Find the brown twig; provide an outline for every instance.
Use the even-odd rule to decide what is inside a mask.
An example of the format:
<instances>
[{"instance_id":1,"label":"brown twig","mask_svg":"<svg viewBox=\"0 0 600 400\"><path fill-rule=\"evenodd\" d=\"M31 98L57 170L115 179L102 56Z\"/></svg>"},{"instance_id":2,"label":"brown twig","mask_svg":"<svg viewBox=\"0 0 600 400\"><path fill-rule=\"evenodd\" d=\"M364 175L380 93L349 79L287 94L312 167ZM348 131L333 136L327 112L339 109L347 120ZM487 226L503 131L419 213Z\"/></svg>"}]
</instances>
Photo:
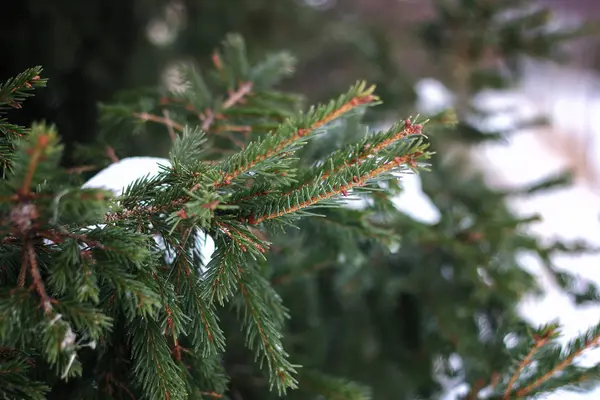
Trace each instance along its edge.
<instances>
[{"instance_id":1,"label":"brown twig","mask_svg":"<svg viewBox=\"0 0 600 400\"><path fill-rule=\"evenodd\" d=\"M107 146L106 149L106 153L107 157L111 160L112 163L117 163L119 162L119 158L117 156L115 151L113 147L109 146Z\"/></svg>"},{"instance_id":2,"label":"brown twig","mask_svg":"<svg viewBox=\"0 0 600 400\"><path fill-rule=\"evenodd\" d=\"M223 102L222 107L225 110L230 108L237 104L242 102L245 96L251 93L253 86L253 82L246 82L242 83L236 91L231 91L228 98ZM202 122L202 129L205 133L209 131L215 119L215 115L212 109L206 109L204 113L200 114L200 118ZM220 60L216 54L213 58L213 62L215 62L215 65L220 65ZM228 130L233 131L233 129L225 129ZM247 132L247 130L243 130L243 132ZM239 146L243 148L245 146ZM217 64L217 59L219 61Z\"/></svg>"},{"instance_id":3,"label":"brown twig","mask_svg":"<svg viewBox=\"0 0 600 400\"><path fill-rule=\"evenodd\" d=\"M122 389L132 400L136 400L136 398L130 390L121 382L114 378L112 374L108 372L105 376L106 385L108 386L108 391L107 389L109 395L112 394L112 389L110 386L110 382L114 383Z\"/></svg>"},{"instance_id":4,"label":"brown twig","mask_svg":"<svg viewBox=\"0 0 600 400\"><path fill-rule=\"evenodd\" d=\"M236 91L231 91L228 98L223 104L223 109L227 109L232 107L242 101L244 97L250 93L253 87L253 82L246 82L241 84Z\"/></svg>"},{"instance_id":5,"label":"brown twig","mask_svg":"<svg viewBox=\"0 0 600 400\"><path fill-rule=\"evenodd\" d=\"M219 132L220 135L228 139L238 147L241 149L245 148L246 144L246 143L236 138L232 133L224 132Z\"/></svg>"},{"instance_id":6,"label":"brown twig","mask_svg":"<svg viewBox=\"0 0 600 400\"><path fill-rule=\"evenodd\" d=\"M200 115L200 118L202 122L202 126L201 126L203 131L206 132L209 130L214 120L214 114L212 110L211 109L207 109L204 113Z\"/></svg>"},{"instance_id":7,"label":"brown twig","mask_svg":"<svg viewBox=\"0 0 600 400\"><path fill-rule=\"evenodd\" d=\"M234 132L248 133L252 131L252 127L250 126L245 126L225 125L220 125L222 126L218 126L215 130L217 132L221 132L225 131Z\"/></svg>"},{"instance_id":8,"label":"brown twig","mask_svg":"<svg viewBox=\"0 0 600 400\"><path fill-rule=\"evenodd\" d=\"M103 250L107 250L116 251L115 249L111 249L99 242L88 238L86 235L78 234L74 234L70 232L66 231L57 232L55 231L48 231L44 232L40 232L38 236L56 243L60 243L64 241L63 237L69 238L81 243L85 243L89 248L97 248Z\"/></svg>"},{"instance_id":9,"label":"brown twig","mask_svg":"<svg viewBox=\"0 0 600 400\"><path fill-rule=\"evenodd\" d=\"M149 121L165 125L165 126L170 127L180 132L184 130L184 126L169 119L155 115L144 112L140 113L134 113L133 116L143 121Z\"/></svg>"},{"instance_id":10,"label":"brown twig","mask_svg":"<svg viewBox=\"0 0 600 400\"><path fill-rule=\"evenodd\" d=\"M22 259L20 271L18 278L17 284L19 288L23 288L25 284L27 268L27 257L24 255Z\"/></svg>"},{"instance_id":11,"label":"brown twig","mask_svg":"<svg viewBox=\"0 0 600 400\"><path fill-rule=\"evenodd\" d=\"M169 122L166 124L169 135L172 142L175 142L176 138L176 135L173 128L173 121L171 120L169 115L169 111L163 108L162 112L165 119L165 120Z\"/></svg>"},{"instance_id":12,"label":"brown twig","mask_svg":"<svg viewBox=\"0 0 600 400\"><path fill-rule=\"evenodd\" d=\"M208 396L214 398L219 399L223 398L223 395L213 392L201 392L201 395L206 396Z\"/></svg>"},{"instance_id":13,"label":"brown twig","mask_svg":"<svg viewBox=\"0 0 600 400\"><path fill-rule=\"evenodd\" d=\"M261 253L265 253L267 250L260 244L251 239L238 230L228 225L221 222L217 222L223 232L234 241L238 243L243 251L245 251L245 245L239 241L236 237L232 235L231 231L234 231L254 247Z\"/></svg>"},{"instance_id":14,"label":"brown twig","mask_svg":"<svg viewBox=\"0 0 600 400\"><path fill-rule=\"evenodd\" d=\"M181 197L183 198L176 199L167 205L159 207L153 206L141 206L131 209L126 209L114 213L110 213L105 215L105 222L115 222L121 220L128 219L134 217L148 217L154 214L161 213L166 211L170 209L174 209L181 206L185 204L190 199L187 197Z\"/></svg>"},{"instance_id":15,"label":"brown twig","mask_svg":"<svg viewBox=\"0 0 600 400\"><path fill-rule=\"evenodd\" d=\"M212 58L213 65L214 65L217 70L221 71L223 68L222 62L218 53L213 53Z\"/></svg>"},{"instance_id":16,"label":"brown twig","mask_svg":"<svg viewBox=\"0 0 600 400\"><path fill-rule=\"evenodd\" d=\"M32 151L27 171L20 190L21 195L25 196L30 194L30 189L35 172L39 163L43 157L43 153L46 148L50 143L50 139L47 135L43 134L39 136L36 144Z\"/></svg>"},{"instance_id":17,"label":"brown twig","mask_svg":"<svg viewBox=\"0 0 600 400\"><path fill-rule=\"evenodd\" d=\"M509 400L514 385L518 379L524 369L530 364L535 353L542 347L550 341L550 335L545 335L536 341L525 358L521 362L514 373L509 381L504 393L504 399Z\"/></svg>"},{"instance_id":18,"label":"brown twig","mask_svg":"<svg viewBox=\"0 0 600 400\"><path fill-rule=\"evenodd\" d=\"M39 81L41 76L37 75L30 79L32 80L26 81L22 84L13 88L11 92L11 93L15 93L19 90L23 89L25 87L29 89L31 89L33 85L30 83L33 81ZM5 99L0 97L0 104L4 105L5 104L14 108L19 109L22 107L19 101L7 101L8 95Z\"/></svg>"},{"instance_id":19,"label":"brown twig","mask_svg":"<svg viewBox=\"0 0 600 400\"><path fill-rule=\"evenodd\" d=\"M33 285L37 292L41 298L42 302L42 306L46 314L52 310L52 300L47 294L44 287L42 278L39 270L35 252L32 242L28 240L25 244L25 248L24 257L26 257L29 265L30 273L32 277L33 281Z\"/></svg>"}]
</instances>

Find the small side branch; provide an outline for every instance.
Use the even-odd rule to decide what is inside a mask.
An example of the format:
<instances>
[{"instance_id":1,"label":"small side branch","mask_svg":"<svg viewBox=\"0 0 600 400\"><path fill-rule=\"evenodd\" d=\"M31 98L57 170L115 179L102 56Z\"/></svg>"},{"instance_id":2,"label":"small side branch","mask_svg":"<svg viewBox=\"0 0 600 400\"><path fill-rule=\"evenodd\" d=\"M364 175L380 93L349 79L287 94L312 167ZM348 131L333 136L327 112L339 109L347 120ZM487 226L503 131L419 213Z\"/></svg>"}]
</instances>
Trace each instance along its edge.
<instances>
[{"instance_id":1,"label":"small side branch","mask_svg":"<svg viewBox=\"0 0 600 400\"><path fill-rule=\"evenodd\" d=\"M506 388L504 395L504 399L509 400L513 388L519 377L523 371L531 362L536 352L541 348L548 343L550 339L550 335L548 334L538 339L525 358L521 362L512 376Z\"/></svg>"},{"instance_id":2,"label":"small side branch","mask_svg":"<svg viewBox=\"0 0 600 400\"><path fill-rule=\"evenodd\" d=\"M45 312L47 313L51 312L52 308L52 300L47 294L44 287L42 278L39 269L37 261L34 247L31 241L26 241L25 244L24 255L25 261L29 266L30 273L33 280L33 286L40 297L42 301L42 306Z\"/></svg>"},{"instance_id":3,"label":"small side branch","mask_svg":"<svg viewBox=\"0 0 600 400\"><path fill-rule=\"evenodd\" d=\"M403 164L412 163L415 158L422 154L418 152L416 153L400 157L396 157L393 161L388 162L373 170L359 177L355 177L352 182L340 186L336 189L313 197L299 204L287 207L280 211L267 214L257 218L251 218L248 222L253 225L256 225L267 220L278 218L284 215L299 211L305 208L338 195L347 195L348 190L365 184L370 180L379 175L386 173Z\"/></svg>"},{"instance_id":4,"label":"small side branch","mask_svg":"<svg viewBox=\"0 0 600 400\"><path fill-rule=\"evenodd\" d=\"M237 90L229 93L229 96L223 104L223 109L228 109L239 103L243 101L244 97L250 93L253 87L253 82L246 82L241 84Z\"/></svg>"},{"instance_id":5,"label":"small side branch","mask_svg":"<svg viewBox=\"0 0 600 400\"><path fill-rule=\"evenodd\" d=\"M170 118L169 111L167 110L163 110L163 115L166 121L168 121L167 126L167 128L171 141L174 142L176 141L176 135L174 131L173 125L173 121Z\"/></svg>"},{"instance_id":6,"label":"small side branch","mask_svg":"<svg viewBox=\"0 0 600 400\"><path fill-rule=\"evenodd\" d=\"M149 121L161 124L181 132L184 130L184 126L171 120L168 118L162 117L144 112L142 113L134 113L133 116L145 122Z\"/></svg>"},{"instance_id":7,"label":"small side branch","mask_svg":"<svg viewBox=\"0 0 600 400\"><path fill-rule=\"evenodd\" d=\"M555 366L549 371L539 378L527 386L518 390L516 396L520 398L527 395L550 379L556 374L562 371L569 366L573 364L574 360L585 351L591 348L596 347L600 344L600 333L592 338L586 341L585 346L575 351L569 356Z\"/></svg>"},{"instance_id":8,"label":"small side branch","mask_svg":"<svg viewBox=\"0 0 600 400\"><path fill-rule=\"evenodd\" d=\"M280 153L282 150L308 135L315 130L338 118L344 114L359 106L372 103L377 97L367 92L366 94L356 96L339 107L330 112L307 128L299 128L295 133L288 137L283 139L274 147L257 155L254 159L237 168L231 172L226 174L221 181L214 184L216 188L222 187L228 184L235 178L251 169L259 163Z\"/></svg>"},{"instance_id":9,"label":"small side branch","mask_svg":"<svg viewBox=\"0 0 600 400\"><path fill-rule=\"evenodd\" d=\"M34 148L33 148L27 171L20 190L20 195L26 196L30 194L30 189L35 172L43 156L44 151L48 146L50 142L50 138L46 134L42 134L37 138L37 142Z\"/></svg>"}]
</instances>

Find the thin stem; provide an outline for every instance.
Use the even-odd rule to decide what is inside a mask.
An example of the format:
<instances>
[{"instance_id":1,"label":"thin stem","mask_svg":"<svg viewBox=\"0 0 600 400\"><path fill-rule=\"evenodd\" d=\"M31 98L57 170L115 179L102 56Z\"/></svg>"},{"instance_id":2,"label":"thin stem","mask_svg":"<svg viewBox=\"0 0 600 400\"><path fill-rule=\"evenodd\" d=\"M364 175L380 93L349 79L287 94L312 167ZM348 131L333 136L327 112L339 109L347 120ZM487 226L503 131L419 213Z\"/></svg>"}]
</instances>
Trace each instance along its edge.
<instances>
[{"instance_id":1,"label":"thin stem","mask_svg":"<svg viewBox=\"0 0 600 400\"><path fill-rule=\"evenodd\" d=\"M119 161L119 159L113 147L109 146L107 146L106 149L106 153L107 157L111 160L112 163L118 163Z\"/></svg>"},{"instance_id":2,"label":"thin stem","mask_svg":"<svg viewBox=\"0 0 600 400\"><path fill-rule=\"evenodd\" d=\"M31 194L30 189L34 175L38 165L41 160L44 151L49 144L50 140L48 135L43 134L38 137L36 145L33 150L31 156L28 168L20 190L20 195L27 195Z\"/></svg>"},{"instance_id":3,"label":"thin stem","mask_svg":"<svg viewBox=\"0 0 600 400\"><path fill-rule=\"evenodd\" d=\"M39 269L34 248L32 242L28 240L25 244L26 256L28 260L30 271L33 281L33 285L38 293L42 300L42 306L45 312L48 313L52 310L52 303L51 299L47 294L45 290Z\"/></svg>"},{"instance_id":4,"label":"thin stem","mask_svg":"<svg viewBox=\"0 0 600 400\"><path fill-rule=\"evenodd\" d=\"M149 121L162 124L168 127L170 127L180 132L184 130L184 126L169 119L164 117L162 117L144 112L140 113L134 113L133 116L143 121Z\"/></svg>"},{"instance_id":5,"label":"thin stem","mask_svg":"<svg viewBox=\"0 0 600 400\"><path fill-rule=\"evenodd\" d=\"M549 336L545 336L540 339L536 341L534 345L530 350L526 357L522 361L519 365L509 381L504 394L504 399L510 399L511 392L515 384L522 372L531 362L535 353L549 341Z\"/></svg>"},{"instance_id":6,"label":"thin stem","mask_svg":"<svg viewBox=\"0 0 600 400\"><path fill-rule=\"evenodd\" d=\"M232 107L237 104L243 101L243 98L250 93L253 87L253 82L246 82L241 84L237 90L230 92L228 99L223 103L223 109L227 109Z\"/></svg>"},{"instance_id":7,"label":"thin stem","mask_svg":"<svg viewBox=\"0 0 600 400\"><path fill-rule=\"evenodd\" d=\"M169 122L166 124L169 135L170 138L172 142L176 142L176 135L173 128L173 122L170 118L169 114L169 110L163 109L162 112L165 119L165 120Z\"/></svg>"}]
</instances>

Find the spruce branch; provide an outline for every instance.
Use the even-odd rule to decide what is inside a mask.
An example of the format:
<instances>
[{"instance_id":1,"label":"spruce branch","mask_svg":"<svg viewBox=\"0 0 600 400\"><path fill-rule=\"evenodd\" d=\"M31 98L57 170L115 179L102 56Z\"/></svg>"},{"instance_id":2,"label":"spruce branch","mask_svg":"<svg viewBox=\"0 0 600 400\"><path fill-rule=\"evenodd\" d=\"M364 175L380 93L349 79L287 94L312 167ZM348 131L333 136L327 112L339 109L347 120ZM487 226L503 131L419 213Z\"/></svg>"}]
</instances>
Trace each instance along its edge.
<instances>
[{"instance_id":1,"label":"spruce branch","mask_svg":"<svg viewBox=\"0 0 600 400\"><path fill-rule=\"evenodd\" d=\"M316 164L310 168L300 171L296 180L286 188L276 188L270 189L266 187L253 187L249 193L242 192L232 197L235 204L274 193L282 192L282 195L288 195L295 190L300 189L315 182L315 179L325 180L332 174L338 173L344 169L351 168L365 161L370 157L374 156L386 149L411 136L422 136L422 125L407 119L401 124L396 124L386 132L381 132L368 136L358 143L349 145L332 153L323 161ZM417 141L406 144L413 146L418 146L422 143ZM399 153L404 149L398 149Z\"/></svg>"},{"instance_id":2,"label":"spruce branch","mask_svg":"<svg viewBox=\"0 0 600 400\"><path fill-rule=\"evenodd\" d=\"M246 263L243 250L239 245L225 234L219 234L214 238L216 249L212 256L211 260L207 266L207 270L203 284L207 286L208 296L211 302L215 301L222 305L236 292L237 286L237 280L235 275L238 265L242 265Z\"/></svg>"},{"instance_id":3,"label":"spruce branch","mask_svg":"<svg viewBox=\"0 0 600 400\"><path fill-rule=\"evenodd\" d=\"M29 69L6 81L0 84L0 114L1 112L10 108L21 108L21 103L29 97L32 96L32 92L35 88L44 87L46 86L47 80L40 77L42 70L41 66L37 66Z\"/></svg>"},{"instance_id":4,"label":"spruce branch","mask_svg":"<svg viewBox=\"0 0 600 400\"><path fill-rule=\"evenodd\" d=\"M224 176L219 182L215 182L215 187L219 188L228 185L236 178L269 159L281 155L295 144L300 144L301 140L332 121L360 106L367 105L376 101L377 97L373 95L374 87L366 88L365 83L359 82L345 94L339 97L337 101L332 101L327 104L311 109L306 115L302 114L283 123L277 131L269 135L265 139L249 143L245 149L232 157L220 166Z\"/></svg>"},{"instance_id":5,"label":"spruce branch","mask_svg":"<svg viewBox=\"0 0 600 400\"><path fill-rule=\"evenodd\" d=\"M422 130L423 125L414 123L409 118L401 124L396 124L386 132L368 136L358 144L352 144L331 154L324 162L318 164L301 174L306 178L300 180L306 182L299 186L295 185L294 189L299 189L313 181L312 177L319 176L321 180L325 180L332 174L337 173L346 168L351 168L367 160L367 158L375 155L404 139L410 136L416 136L423 135ZM421 145L420 141L412 144Z\"/></svg>"},{"instance_id":6,"label":"spruce branch","mask_svg":"<svg viewBox=\"0 0 600 400\"><path fill-rule=\"evenodd\" d=\"M226 235L230 238L237 243L242 252L246 252L248 247L249 246L254 249L260 253L266 253L267 250L266 247L254 238L249 237L253 234L248 230L244 235L241 228L235 228L230 225L220 222L216 223Z\"/></svg>"},{"instance_id":7,"label":"spruce branch","mask_svg":"<svg viewBox=\"0 0 600 400\"><path fill-rule=\"evenodd\" d=\"M146 395L153 399L176 400L186 398L185 385L180 368L173 360L165 338L162 334L157 322L149 318L143 320L138 318L131 325L131 334L132 353L135 371L135 377Z\"/></svg>"},{"instance_id":8,"label":"spruce branch","mask_svg":"<svg viewBox=\"0 0 600 400\"><path fill-rule=\"evenodd\" d=\"M600 329L596 326L595 328L585 333L582 337L577 339L568 345L568 352L562 360L556 364L548 371L524 387L516 391L516 395L520 397L528 395L539 387L571 366L577 357L581 355L584 351L600 346ZM586 374L585 373L581 375L581 379L585 378Z\"/></svg>"},{"instance_id":9,"label":"spruce branch","mask_svg":"<svg viewBox=\"0 0 600 400\"><path fill-rule=\"evenodd\" d=\"M550 341L555 333L552 327L548 327L541 335L535 335L534 340L534 344L531 348L529 352L525 357L519 364L516 369L509 381L504 393L504 399L509 400L514 386L522 372L532 361L536 352L538 351Z\"/></svg>"},{"instance_id":10,"label":"spruce branch","mask_svg":"<svg viewBox=\"0 0 600 400\"><path fill-rule=\"evenodd\" d=\"M197 273L193 265L193 261L184 256L187 252L181 251L179 256L174 262L174 268L177 268L177 275L176 279L180 290L178 294L182 296L182 308L186 315L190 316L188 333L195 351L200 353L204 357L213 356L225 350L225 339L222 331L219 325L219 321L213 304L207 300L203 291L203 287L198 278Z\"/></svg>"},{"instance_id":11,"label":"spruce branch","mask_svg":"<svg viewBox=\"0 0 600 400\"><path fill-rule=\"evenodd\" d=\"M298 366L291 364L288 359L289 355L285 352L281 339L282 335L280 331L283 320L288 317L287 312L283 307L280 298L269 283L253 268L238 268L234 274L239 286L244 312L244 323L246 330L246 341L250 350L255 350L255 357L260 359L260 366L266 360L270 376L271 387L275 386L280 394L284 394L287 389L296 389L298 382L295 377Z\"/></svg>"},{"instance_id":12,"label":"spruce branch","mask_svg":"<svg viewBox=\"0 0 600 400\"><path fill-rule=\"evenodd\" d=\"M337 174L332 175L322 182L314 183L296 190L261 208L267 212L257 215L251 215L248 219L248 224L255 225L301 211L309 207L314 206L327 200L340 195L347 196L349 190L365 185L379 176L407 165L416 166L416 160L425 153L419 151L403 156L397 156L390 160L383 160L371 159L361 165L357 165L355 170L343 170Z\"/></svg>"}]
</instances>

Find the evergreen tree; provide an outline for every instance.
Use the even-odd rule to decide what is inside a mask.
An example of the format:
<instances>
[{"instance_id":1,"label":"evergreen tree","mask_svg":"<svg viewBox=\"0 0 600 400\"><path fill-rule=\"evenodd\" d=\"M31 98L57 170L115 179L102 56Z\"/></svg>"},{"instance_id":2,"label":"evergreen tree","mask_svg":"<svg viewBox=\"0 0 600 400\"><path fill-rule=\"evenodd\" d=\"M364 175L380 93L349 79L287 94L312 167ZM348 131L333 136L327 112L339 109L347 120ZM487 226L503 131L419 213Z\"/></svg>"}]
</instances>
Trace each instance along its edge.
<instances>
[{"instance_id":1,"label":"evergreen tree","mask_svg":"<svg viewBox=\"0 0 600 400\"><path fill-rule=\"evenodd\" d=\"M2 227L0 291L0 393L7 399L124 399L129 398L172 399L220 398L239 399L299 398L355 399L440 398L439 375L452 376L470 387L466 398L525 399L560 389L586 389L598 382L598 366L582 367L574 363L577 357L600 341L599 325L564 347L557 344L558 326L529 327L514 310L523 294L536 288L533 278L519 266L518 253L525 250L538 255L577 301L599 301L594 286L573 290L573 277L553 270L551 258L555 253L586 251L582 243L544 244L524 231L531 218L517 218L505 205L506 196L529 194L565 181L555 178L513 194L490 190L468 162L458 143L498 139L502 133L482 132L467 122L477 112L471 98L492 81L502 85L508 80L487 64L489 53L508 61L523 53L547 56L564 34L545 31L546 14L535 11L500 20L497 16L520 4L516 1L488 2L466 0L460 3L439 2L438 19L423 28L423 39L452 66L458 125L449 111L425 119L409 118L381 131L372 131L363 124L366 111L380 102L372 87L359 82L338 98L304 112L302 97L275 89L294 67L289 53L273 54L256 62L249 58L240 36L230 35L212 59L213 68L205 72L190 66L182 68L178 85L123 94L116 102L101 107L104 130L96 145L81 150L81 159L103 160L107 149L124 156L129 133L152 126L172 141L168 160L158 173L135 181L116 197L106 190L81 187L80 170L60 169L61 147L55 127L41 122L28 129L0 121L4 178L0 187ZM432 225L417 221L394 208L393 197L401 191L401 175L429 166L432 170L421 173L424 188L441 213L440 221ZM39 68L30 69L0 86L1 109L19 108L32 89L46 85ZM217 247L206 264L198 244L208 234ZM487 26L488 35L467 35L481 25ZM347 207L350 197L362 200L360 207Z\"/></svg>"}]
</instances>

